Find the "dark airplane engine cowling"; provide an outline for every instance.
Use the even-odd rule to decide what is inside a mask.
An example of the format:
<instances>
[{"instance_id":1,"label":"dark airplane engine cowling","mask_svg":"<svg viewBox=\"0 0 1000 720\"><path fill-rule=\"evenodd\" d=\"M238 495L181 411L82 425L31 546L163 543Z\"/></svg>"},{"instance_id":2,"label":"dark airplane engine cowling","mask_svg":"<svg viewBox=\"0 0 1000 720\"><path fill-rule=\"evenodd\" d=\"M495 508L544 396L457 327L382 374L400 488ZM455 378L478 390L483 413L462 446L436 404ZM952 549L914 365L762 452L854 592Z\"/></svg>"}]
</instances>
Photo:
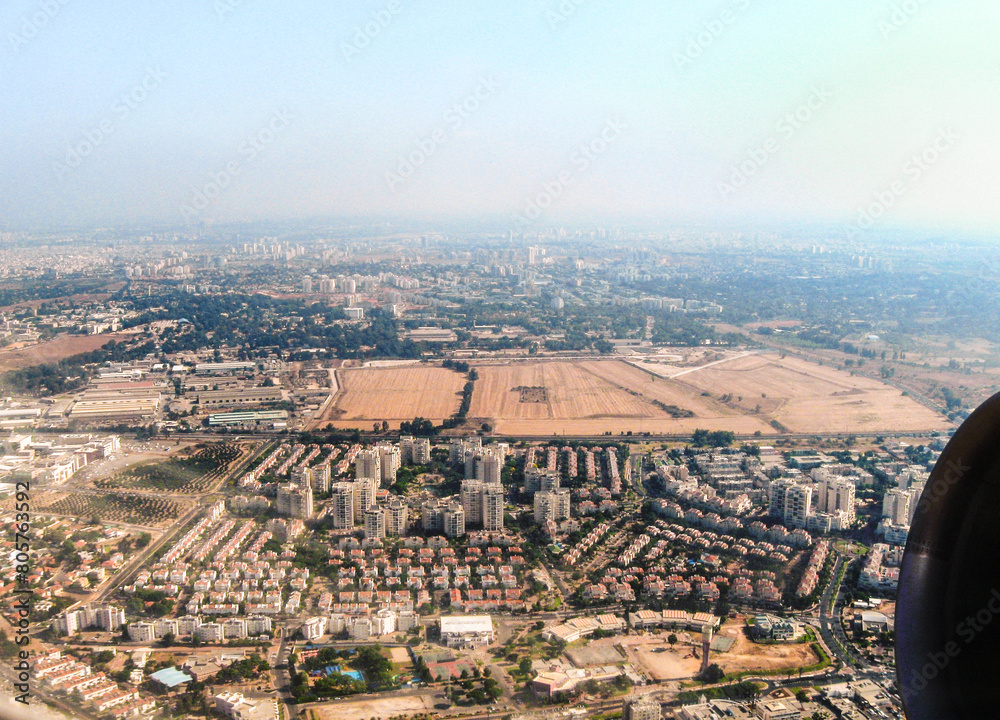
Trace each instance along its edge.
<instances>
[{"instance_id":1,"label":"dark airplane engine cowling","mask_svg":"<svg viewBox=\"0 0 1000 720\"><path fill-rule=\"evenodd\" d=\"M977 720L1000 715L1000 553L1000 393L989 399L962 424L946 447L932 471L913 518L900 573L896 617L896 647L898 680L909 720Z\"/></svg>"}]
</instances>

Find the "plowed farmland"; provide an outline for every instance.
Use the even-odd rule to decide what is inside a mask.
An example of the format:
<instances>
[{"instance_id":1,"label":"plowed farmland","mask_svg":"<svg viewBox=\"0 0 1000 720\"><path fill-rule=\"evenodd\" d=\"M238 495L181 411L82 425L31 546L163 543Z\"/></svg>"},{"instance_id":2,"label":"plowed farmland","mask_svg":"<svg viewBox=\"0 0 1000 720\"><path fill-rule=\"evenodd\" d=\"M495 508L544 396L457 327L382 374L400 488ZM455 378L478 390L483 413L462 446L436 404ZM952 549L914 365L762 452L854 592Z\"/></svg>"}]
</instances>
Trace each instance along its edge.
<instances>
[{"instance_id":1,"label":"plowed farmland","mask_svg":"<svg viewBox=\"0 0 1000 720\"><path fill-rule=\"evenodd\" d=\"M682 433L701 427L722 427L743 433L770 430L765 420L750 417L685 386L653 375L622 361L584 361L513 363L509 365L476 367L480 377L476 384L468 417L493 421L496 431L514 434L601 434L607 431ZM546 388L547 402L521 403L522 386Z\"/></svg>"},{"instance_id":2,"label":"plowed farmland","mask_svg":"<svg viewBox=\"0 0 1000 720\"><path fill-rule=\"evenodd\" d=\"M821 433L890 431L913 432L945 428L949 424L941 415L903 395L899 389L866 377L854 376L835 368L795 358L761 354L743 357L687 374L677 379L696 389L734 394L733 403L747 409L754 403L763 403L765 412L791 430L797 432Z\"/></svg>"},{"instance_id":3,"label":"plowed farmland","mask_svg":"<svg viewBox=\"0 0 1000 720\"><path fill-rule=\"evenodd\" d=\"M480 365L467 420L474 426L488 421L496 432L514 435L598 435L608 432L687 434L698 428L773 436L782 427L793 433L920 432L948 428L947 419L907 397L898 388L815 363L763 353L739 353L697 366L617 360L534 360ZM402 368L365 368L340 372L344 386L333 408L340 426L357 426L386 419L392 426L419 415L439 422L457 410L464 377L443 368L417 366Z\"/></svg>"},{"instance_id":4,"label":"plowed farmland","mask_svg":"<svg viewBox=\"0 0 1000 720\"><path fill-rule=\"evenodd\" d=\"M439 423L456 412L461 402L461 393L466 380L465 376L445 368L430 366L409 366L403 367L346 369L337 372L341 387L332 409L333 425L340 427L359 427L375 421L388 421L392 427L398 427L399 423L419 416Z\"/></svg>"}]
</instances>

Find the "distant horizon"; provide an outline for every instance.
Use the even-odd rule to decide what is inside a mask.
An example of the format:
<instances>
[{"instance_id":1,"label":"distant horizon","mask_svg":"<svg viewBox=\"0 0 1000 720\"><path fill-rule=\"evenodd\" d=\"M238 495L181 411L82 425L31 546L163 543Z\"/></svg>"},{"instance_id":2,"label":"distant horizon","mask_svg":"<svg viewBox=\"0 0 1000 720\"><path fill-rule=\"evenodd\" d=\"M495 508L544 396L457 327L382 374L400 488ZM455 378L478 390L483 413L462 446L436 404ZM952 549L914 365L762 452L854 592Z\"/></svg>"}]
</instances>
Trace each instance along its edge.
<instances>
[{"instance_id":1,"label":"distant horizon","mask_svg":"<svg viewBox=\"0 0 1000 720\"><path fill-rule=\"evenodd\" d=\"M360 0L335 9L314 0L288 5L225 0L116 6L86 5L60 0L15 0L0 17L0 86L8 119L0 128L0 227L18 229L140 225L197 228L236 222L297 222L319 217L377 217L449 223L503 218L526 231L607 217L607 224L739 226L827 226L846 239L868 244L903 230L984 235L1000 233L995 200L1000 190L1000 102L996 98L1000 50L993 36L1000 7L983 0L952 7L924 0L789 7L750 0L726 0L701 7L668 7L646 0L621 5L582 0L518 0L478 8L450 0L430 6L405 0Z\"/></svg>"},{"instance_id":2,"label":"distant horizon","mask_svg":"<svg viewBox=\"0 0 1000 720\"><path fill-rule=\"evenodd\" d=\"M798 236L802 241L874 247L882 243L937 242L980 243L990 244L1000 239L1000 231L924 226L887 226L858 238L848 238L839 223L818 221L809 223L750 221L743 223L712 223L705 221L658 221L645 218L569 219L561 223L554 219L525 228L496 217L455 216L437 217L310 216L294 218L235 219L201 224L194 226L166 221L144 220L97 223L60 223L49 225L13 226L0 222L0 233L27 236L70 234L90 235L105 232L133 234L151 234L168 233L184 237L248 233L262 235L270 231L282 234L344 232L345 236L376 237L383 235L409 234L418 235L455 234L456 239L479 234L500 237L509 236L529 242L550 242L552 233L558 231L567 233L565 240L572 240L575 234L586 234L601 230L626 234L704 234L708 240L711 235L773 235L788 240Z\"/></svg>"}]
</instances>

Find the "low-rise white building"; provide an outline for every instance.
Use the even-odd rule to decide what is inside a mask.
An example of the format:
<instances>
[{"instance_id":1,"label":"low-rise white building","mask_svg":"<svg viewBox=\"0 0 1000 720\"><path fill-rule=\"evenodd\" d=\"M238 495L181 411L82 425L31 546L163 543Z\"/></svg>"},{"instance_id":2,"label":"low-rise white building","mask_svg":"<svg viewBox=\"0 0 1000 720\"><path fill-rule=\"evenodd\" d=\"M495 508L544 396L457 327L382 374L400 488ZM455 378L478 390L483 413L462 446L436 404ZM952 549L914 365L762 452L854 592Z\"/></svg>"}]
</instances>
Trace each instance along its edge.
<instances>
[{"instance_id":1,"label":"low-rise white building","mask_svg":"<svg viewBox=\"0 0 1000 720\"><path fill-rule=\"evenodd\" d=\"M311 641L319 639L326 633L327 627L327 617L323 616L315 616L306 620L301 629L302 635L307 641Z\"/></svg>"},{"instance_id":2,"label":"low-rise white building","mask_svg":"<svg viewBox=\"0 0 1000 720\"><path fill-rule=\"evenodd\" d=\"M491 644L495 638L492 618L488 615L464 615L462 616L444 616L440 617L441 641L449 647L458 648L475 648Z\"/></svg>"}]
</instances>

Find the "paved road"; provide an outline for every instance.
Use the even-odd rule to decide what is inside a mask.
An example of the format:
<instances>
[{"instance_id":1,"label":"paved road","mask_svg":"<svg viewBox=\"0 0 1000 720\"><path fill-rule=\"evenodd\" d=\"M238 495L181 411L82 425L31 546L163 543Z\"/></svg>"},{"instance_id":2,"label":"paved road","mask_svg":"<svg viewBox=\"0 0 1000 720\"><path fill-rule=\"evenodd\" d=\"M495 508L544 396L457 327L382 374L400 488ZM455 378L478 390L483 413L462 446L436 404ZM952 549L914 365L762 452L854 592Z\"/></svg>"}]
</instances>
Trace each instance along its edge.
<instances>
[{"instance_id":1,"label":"paved road","mask_svg":"<svg viewBox=\"0 0 1000 720\"><path fill-rule=\"evenodd\" d=\"M291 693L290 676L287 669L287 657L289 650L289 644L285 636L291 632L286 626L282 631L282 636L277 646L277 652L273 661L269 660L271 666L270 677L272 686L275 691L279 704L284 706L284 718L288 719L296 717L297 712L294 705L291 701Z\"/></svg>"},{"instance_id":2,"label":"paved road","mask_svg":"<svg viewBox=\"0 0 1000 720\"><path fill-rule=\"evenodd\" d=\"M840 579L840 572L844 565L851 560L837 552L837 559L831 575L831 580L827 585L820 602L820 631L827 646L845 667L858 662L857 658L850 652L848 642L840 626L837 602L841 586ZM833 611L830 615L831 605Z\"/></svg>"},{"instance_id":3,"label":"paved road","mask_svg":"<svg viewBox=\"0 0 1000 720\"><path fill-rule=\"evenodd\" d=\"M305 424L303 429L307 431L312 430L333 419L326 416L340 391L340 385L338 379L336 368L328 368L330 387L330 393L322 405Z\"/></svg>"}]
</instances>

